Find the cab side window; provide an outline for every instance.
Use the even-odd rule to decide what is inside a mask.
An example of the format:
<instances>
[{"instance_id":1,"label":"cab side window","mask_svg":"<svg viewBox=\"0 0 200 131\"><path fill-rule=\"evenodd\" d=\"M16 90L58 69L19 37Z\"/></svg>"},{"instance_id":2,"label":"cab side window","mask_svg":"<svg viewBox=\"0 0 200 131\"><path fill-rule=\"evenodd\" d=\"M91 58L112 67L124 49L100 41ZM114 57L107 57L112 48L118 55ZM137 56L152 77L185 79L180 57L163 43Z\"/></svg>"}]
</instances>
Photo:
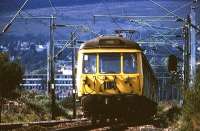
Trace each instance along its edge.
<instances>
[{"instance_id":1,"label":"cab side window","mask_svg":"<svg viewBox=\"0 0 200 131\"><path fill-rule=\"evenodd\" d=\"M83 57L83 73L89 74L93 74L96 73L96 54L84 54Z\"/></svg>"},{"instance_id":2,"label":"cab side window","mask_svg":"<svg viewBox=\"0 0 200 131\"><path fill-rule=\"evenodd\" d=\"M123 59L124 57L123 62L123 69L124 73L136 73L137 71L137 61L136 57L137 59L136 54L128 53L127 53L123 55Z\"/></svg>"}]
</instances>

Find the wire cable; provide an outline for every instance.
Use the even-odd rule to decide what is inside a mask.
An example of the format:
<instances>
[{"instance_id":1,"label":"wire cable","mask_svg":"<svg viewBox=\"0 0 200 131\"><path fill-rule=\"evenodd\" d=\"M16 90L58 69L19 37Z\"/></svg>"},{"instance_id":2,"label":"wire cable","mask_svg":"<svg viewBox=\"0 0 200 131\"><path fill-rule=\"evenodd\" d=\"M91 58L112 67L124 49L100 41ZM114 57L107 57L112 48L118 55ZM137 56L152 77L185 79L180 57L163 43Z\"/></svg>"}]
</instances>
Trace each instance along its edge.
<instances>
[{"instance_id":1,"label":"wire cable","mask_svg":"<svg viewBox=\"0 0 200 131\"><path fill-rule=\"evenodd\" d=\"M48 0L51 7L54 13L54 15L57 15L57 10L55 6L54 7L51 0Z\"/></svg>"},{"instance_id":2,"label":"wire cable","mask_svg":"<svg viewBox=\"0 0 200 131\"><path fill-rule=\"evenodd\" d=\"M196 30L200 31L200 28L193 24L187 21L187 19L185 19L180 16L179 16L173 12L168 9L164 7L158 3L152 0L148 0L150 1L164 10L170 14L171 14L182 21L186 23L187 23Z\"/></svg>"},{"instance_id":3,"label":"wire cable","mask_svg":"<svg viewBox=\"0 0 200 131\"><path fill-rule=\"evenodd\" d=\"M60 57L58 56L68 47L72 44L72 42L76 40L80 35L81 34L78 34L78 32L80 29L78 26L76 26L75 31L72 33L76 35L72 40L64 44L64 45L61 50L59 50L57 54L56 54L54 58ZM82 30L83 28L84 31L79 33L82 33L85 31L90 32L94 34L94 35L98 35L99 37L99 34L95 33L97 32L92 31L88 28L87 28L84 26L80 26Z\"/></svg>"},{"instance_id":4,"label":"wire cable","mask_svg":"<svg viewBox=\"0 0 200 131\"><path fill-rule=\"evenodd\" d=\"M50 23L48 22L44 22L44 21L40 19L36 19L37 21L45 26L46 26ZM26 11L21 11L32 17L36 17L30 13ZM64 35L58 32L54 32L54 33L60 35L58 36L66 37ZM22 15L22 17L23 17L23 16Z\"/></svg>"},{"instance_id":5,"label":"wire cable","mask_svg":"<svg viewBox=\"0 0 200 131\"><path fill-rule=\"evenodd\" d=\"M193 2L191 2L193 1L189 2L178 8L170 12L174 13L181 9L191 5ZM170 13L169 13L164 16L166 16L170 15Z\"/></svg>"},{"instance_id":6,"label":"wire cable","mask_svg":"<svg viewBox=\"0 0 200 131\"><path fill-rule=\"evenodd\" d=\"M121 30L123 30L123 28L115 21L117 20L113 18L110 10L107 5L106 6L105 0L102 0L102 4L103 3L105 7L108 12L108 14L112 20L115 25Z\"/></svg>"},{"instance_id":7,"label":"wire cable","mask_svg":"<svg viewBox=\"0 0 200 131\"><path fill-rule=\"evenodd\" d=\"M53 57L55 58L59 57L59 56L66 48L72 44L72 42L76 40L79 36L79 34L76 34L77 29L72 33L77 35L70 41L64 44L64 45L61 50L57 51L59 52Z\"/></svg>"},{"instance_id":8,"label":"wire cable","mask_svg":"<svg viewBox=\"0 0 200 131\"><path fill-rule=\"evenodd\" d=\"M96 36L97 37L101 36L102 35L104 34L100 34L94 31L94 28L93 30L91 26L87 21L87 23L83 25L85 31L89 32ZM87 25L86 26L86 24L87 24Z\"/></svg>"},{"instance_id":9,"label":"wire cable","mask_svg":"<svg viewBox=\"0 0 200 131\"><path fill-rule=\"evenodd\" d=\"M169 41L170 43L174 44L174 42L165 37L160 31L158 31L148 23L147 22L143 23L145 22L141 23L137 21L135 21L139 24L144 25L149 27L157 33L162 36L165 41ZM173 53L174 52L170 52L172 51L167 48L167 50L169 53Z\"/></svg>"},{"instance_id":10,"label":"wire cable","mask_svg":"<svg viewBox=\"0 0 200 131\"><path fill-rule=\"evenodd\" d=\"M176 14L163 6L153 0L148 0L150 1L154 4L156 5L168 13L176 17L176 18L185 19L181 17Z\"/></svg>"},{"instance_id":11,"label":"wire cable","mask_svg":"<svg viewBox=\"0 0 200 131\"><path fill-rule=\"evenodd\" d=\"M181 28L182 27L176 28L164 27L159 26L151 25L152 27L161 29L172 30L180 30Z\"/></svg>"},{"instance_id":12,"label":"wire cable","mask_svg":"<svg viewBox=\"0 0 200 131\"><path fill-rule=\"evenodd\" d=\"M25 6L29 0L26 0L22 5L20 8L13 17L5 26L2 31L2 33L6 32L11 25L14 21L15 19L19 14Z\"/></svg>"}]
</instances>

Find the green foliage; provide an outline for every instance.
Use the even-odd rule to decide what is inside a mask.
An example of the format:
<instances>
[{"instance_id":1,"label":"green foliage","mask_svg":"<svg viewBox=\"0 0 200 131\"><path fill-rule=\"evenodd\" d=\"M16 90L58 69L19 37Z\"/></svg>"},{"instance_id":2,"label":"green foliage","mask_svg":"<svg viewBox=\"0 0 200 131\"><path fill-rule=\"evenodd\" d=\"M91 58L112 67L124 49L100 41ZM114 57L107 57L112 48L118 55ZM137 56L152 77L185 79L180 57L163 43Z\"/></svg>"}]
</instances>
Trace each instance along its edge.
<instances>
[{"instance_id":1,"label":"green foliage","mask_svg":"<svg viewBox=\"0 0 200 131\"><path fill-rule=\"evenodd\" d=\"M7 109L3 111L3 122L27 122L40 121L51 120L51 100L48 96L44 95L40 95L34 92L30 92L25 91L21 92L21 97L17 100L18 106L12 106ZM55 110L56 112L56 119L70 118L69 113L70 111L62 106L61 102L56 102Z\"/></svg>"},{"instance_id":2,"label":"green foliage","mask_svg":"<svg viewBox=\"0 0 200 131\"><path fill-rule=\"evenodd\" d=\"M11 62L9 59L9 58L8 54L0 52L0 123L1 121L1 117L2 107L3 99L8 98L16 98L18 96L16 92L16 88L20 86L20 84L22 81L23 73L22 69L18 63L16 62Z\"/></svg>"},{"instance_id":3,"label":"green foliage","mask_svg":"<svg viewBox=\"0 0 200 131\"><path fill-rule=\"evenodd\" d=\"M181 114L181 110L177 105L176 103L171 101L172 102L163 102L159 103L158 108L157 114L156 115L154 119L154 125L158 127L166 128L170 126L176 121L177 121L180 114Z\"/></svg>"},{"instance_id":4,"label":"green foliage","mask_svg":"<svg viewBox=\"0 0 200 131\"><path fill-rule=\"evenodd\" d=\"M73 97L68 97L66 98L61 101L60 102L60 103L63 107L73 109Z\"/></svg>"},{"instance_id":5,"label":"green foliage","mask_svg":"<svg viewBox=\"0 0 200 131\"><path fill-rule=\"evenodd\" d=\"M16 95L15 94L16 87L20 87L19 86L22 80L23 74L22 68L20 66L17 62L12 62L9 60L9 56L5 53L0 53L0 97L3 98L11 98Z\"/></svg>"},{"instance_id":6,"label":"green foliage","mask_svg":"<svg viewBox=\"0 0 200 131\"><path fill-rule=\"evenodd\" d=\"M42 95L38 95L35 93L27 93L30 95L25 95L25 100L23 97L22 100L25 104L26 103L27 106L33 110L34 110L35 113L39 116L40 116L41 121L42 120L44 120L50 117L51 116L50 112L51 114L51 100L48 96ZM55 109L57 118L59 116L69 117L68 116L68 110L64 108L61 104L56 101Z\"/></svg>"},{"instance_id":7,"label":"green foliage","mask_svg":"<svg viewBox=\"0 0 200 131\"><path fill-rule=\"evenodd\" d=\"M191 131L196 130L200 130L200 68L197 73L196 82L193 88L191 89L187 89L184 94L184 104L183 108L182 117L181 122L182 120L181 129L182 131L186 130Z\"/></svg>"},{"instance_id":8,"label":"green foliage","mask_svg":"<svg viewBox=\"0 0 200 131\"><path fill-rule=\"evenodd\" d=\"M30 121L47 120L51 119L51 99L47 96L43 95L39 95L35 93L26 92L22 92L20 98L14 101L18 104L16 105L9 105L9 109L5 110L3 110L3 122L15 122L19 121L26 122ZM23 71L19 63L18 62L14 62L9 60L9 56L5 53L0 53L0 114L2 110L3 99L4 101L8 98L17 98L22 90L17 90L17 87L19 87L22 80L23 75ZM63 118L69 117L69 110L66 110L60 103L56 102L55 109L57 118L58 117L65 117ZM0 115L0 123L1 121L1 113ZM7 101L7 104L9 104L9 101Z\"/></svg>"}]
</instances>

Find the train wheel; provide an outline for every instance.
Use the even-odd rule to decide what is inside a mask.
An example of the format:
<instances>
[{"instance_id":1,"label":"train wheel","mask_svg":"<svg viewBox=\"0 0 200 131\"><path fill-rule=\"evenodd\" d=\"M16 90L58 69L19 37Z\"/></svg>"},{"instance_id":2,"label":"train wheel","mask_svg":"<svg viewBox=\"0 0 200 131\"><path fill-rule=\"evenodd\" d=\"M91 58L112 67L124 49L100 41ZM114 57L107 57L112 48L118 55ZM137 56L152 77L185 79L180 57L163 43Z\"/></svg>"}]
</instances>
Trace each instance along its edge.
<instances>
[{"instance_id":1,"label":"train wheel","mask_svg":"<svg viewBox=\"0 0 200 131\"><path fill-rule=\"evenodd\" d=\"M117 117L117 122L120 123L125 123L125 121L124 117L119 117L118 119Z\"/></svg>"},{"instance_id":2,"label":"train wheel","mask_svg":"<svg viewBox=\"0 0 200 131\"><path fill-rule=\"evenodd\" d=\"M100 124L104 124L107 123L106 118L100 118Z\"/></svg>"},{"instance_id":3,"label":"train wheel","mask_svg":"<svg viewBox=\"0 0 200 131\"><path fill-rule=\"evenodd\" d=\"M93 125L97 124L97 117L94 115L91 116L91 121Z\"/></svg>"},{"instance_id":4,"label":"train wheel","mask_svg":"<svg viewBox=\"0 0 200 131\"><path fill-rule=\"evenodd\" d=\"M96 125L97 124L97 120L93 118L92 120L91 118L92 125Z\"/></svg>"},{"instance_id":5,"label":"train wheel","mask_svg":"<svg viewBox=\"0 0 200 131\"><path fill-rule=\"evenodd\" d=\"M115 123L115 119L116 118L112 117L110 118L109 119L109 123L114 124Z\"/></svg>"}]
</instances>

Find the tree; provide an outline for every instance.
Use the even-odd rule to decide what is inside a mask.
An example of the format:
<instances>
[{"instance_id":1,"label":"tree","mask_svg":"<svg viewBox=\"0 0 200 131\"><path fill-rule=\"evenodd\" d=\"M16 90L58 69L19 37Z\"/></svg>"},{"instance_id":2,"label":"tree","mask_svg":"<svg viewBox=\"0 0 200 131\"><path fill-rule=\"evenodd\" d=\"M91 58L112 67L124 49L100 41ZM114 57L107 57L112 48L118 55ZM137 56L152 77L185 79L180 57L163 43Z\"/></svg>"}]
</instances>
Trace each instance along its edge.
<instances>
[{"instance_id":1,"label":"tree","mask_svg":"<svg viewBox=\"0 0 200 131\"><path fill-rule=\"evenodd\" d=\"M12 98L16 96L16 91L17 87L19 87L21 82L22 82L23 71L19 63L17 62L10 61L9 58L8 54L4 53L1 52L0 55L0 124L1 122L1 114L2 110L3 100L8 98Z\"/></svg>"}]
</instances>

